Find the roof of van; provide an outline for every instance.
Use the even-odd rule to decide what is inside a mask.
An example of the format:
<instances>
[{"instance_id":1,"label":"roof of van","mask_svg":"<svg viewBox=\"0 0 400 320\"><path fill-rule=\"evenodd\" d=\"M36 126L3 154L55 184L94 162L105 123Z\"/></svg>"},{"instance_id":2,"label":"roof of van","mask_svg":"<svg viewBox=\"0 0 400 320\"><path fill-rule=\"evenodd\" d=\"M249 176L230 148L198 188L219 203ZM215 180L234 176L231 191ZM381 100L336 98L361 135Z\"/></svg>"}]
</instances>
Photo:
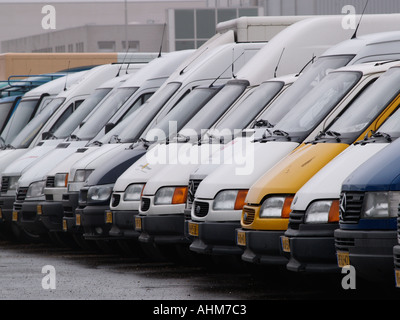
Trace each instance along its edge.
<instances>
[{"instance_id":1,"label":"roof of van","mask_svg":"<svg viewBox=\"0 0 400 320\"><path fill-rule=\"evenodd\" d=\"M121 87L133 87L143 85L141 84L150 79L163 78L168 78L181 64L185 59L189 57L193 54L195 50L184 50L167 53L162 54L161 57L156 58L151 61L140 70L138 71L125 82Z\"/></svg>"},{"instance_id":2,"label":"roof of van","mask_svg":"<svg viewBox=\"0 0 400 320\"><path fill-rule=\"evenodd\" d=\"M46 93L51 95L60 93L66 85L68 86L74 83L83 77L87 71L79 71L81 72L72 73L67 75L48 82L37 87L31 90L24 94L23 98L26 98L34 96L39 96L42 94Z\"/></svg>"},{"instance_id":3,"label":"roof of van","mask_svg":"<svg viewBox=\"0 0 400 320\"><path fill-rule=\"evenodd\" d=\"M349 39L342 42L332 47L323 53L324 56L330 55L341 54L353 54L361 48L366 46L370 46L376 44L380 44L387 43L395 41L400 41L400 31L386 31L388 32L377 32L369 34L364 35L360 35L353 39ZM400 25L398 29L400 30Z\"/></svg>"}]
</instances>

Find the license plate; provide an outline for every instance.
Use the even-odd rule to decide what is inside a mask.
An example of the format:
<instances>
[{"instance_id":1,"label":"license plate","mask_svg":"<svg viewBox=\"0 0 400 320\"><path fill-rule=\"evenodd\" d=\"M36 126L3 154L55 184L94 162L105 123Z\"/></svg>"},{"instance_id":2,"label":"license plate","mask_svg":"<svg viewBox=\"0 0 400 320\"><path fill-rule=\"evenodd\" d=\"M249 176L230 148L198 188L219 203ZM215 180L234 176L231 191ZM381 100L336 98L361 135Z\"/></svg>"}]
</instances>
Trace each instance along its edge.
<instances>
[{"instance_id":1,"label":"license plate","mask_svg":"<svg viewBox=\"0 0 400 320\"><path fill-rule=\"evenodd\" d=\"M139 217L135 217L135 228L136 230L140 230L142 229L141 218Z\"/></svg>"},{"instance_id":2,"label":"license plate","mask_svg":"<svg viewBox=\"0 0 400 320\"><path fill-rule=\"evenodd\" d=\"M237 234L237 244L242 246L246 246L246 233L241 231L238 231Z\"/></svg>"},{"instance_id":3,"label":"license plate","mask_svg":"<svg viewBox=\"0 0 400 320\"><path fill-rule=\"evenodd\" d=\"M108 224L112 224L113 220L112 212L111 211L107 211L106 214L106 223Z\"/></svg>"},{"instance_id":4,"label":"license plate","mask_svg":"<svg viewBox=\"0 0 400 320\"><path fill-rule=\"evenodd\" d=\"M67 222L64 218L62 223L63 231L67 231Z\"/></svg>"},{"instance_id":5,"label":"license plate","mask_svg":"<svg viewBox=\"0 0 400 320\"><path fill-rule=\"evenodd\" d=\"M76 225L79 226L81 225L81 215L80 214L76 214Z\"/></svg>"},{"instance_id":6,"label":"license plate","mask_svg":"<svg viewBox=\"0 0 400 320\"><path fill-rule=\"evenodd\" d=\"M396 287L398 287L399 289L400 285L400 270L397 270L396 268L395 273Z\"/></svg>"},{"instance_id":7,"label":"license plate","mask_svg":"<svg viewBox=\"0 0 400 320\"><path fill-rule=\"evenodd\" d=\"M199 230L198 225L199 224L190 222L189 221L188 226L189 235L194 236L196 236L196 238L199 234Z\"/></svg>"},{"instance_id":8,"label":"license plate","mask_svg":"<svg viewBox=\"0 0 400 320\"><path fill-rule=\"evenodd\" d=\"M18 212L17 211L13 211L12 214L12 221L18 221Z\"/></svg>"},{"instance_id":9,"label":"license plate","mask_svg":"<svg viewBox=\"0 0 400 320\"><path fill-rule=\"evenodd\" d=\"M337 252L337 257L338 265L339 267L343 267L349 265L350 265L349 253L347 252Z\"/></svg>"},{"instance_id":10,"label":"license plate","mask_svg":"<svg viewBox=\"0 0 400 320\"><path fill-rule=\"evenodd\" d=\"M40 215L42 214L42 206L41 205L37 205L37 214Z\"/></svg>"},{"instance_id":11,"label":"license plate","mask_svg":"<svg viewBox=\"0 0 400 320\"><path fill-rule=\"evenodd\" d=\"M282 236L281 239L282 250L285 252L290 252L290 241L288 237L284 236Z\"/></svg>"}]
</instances>

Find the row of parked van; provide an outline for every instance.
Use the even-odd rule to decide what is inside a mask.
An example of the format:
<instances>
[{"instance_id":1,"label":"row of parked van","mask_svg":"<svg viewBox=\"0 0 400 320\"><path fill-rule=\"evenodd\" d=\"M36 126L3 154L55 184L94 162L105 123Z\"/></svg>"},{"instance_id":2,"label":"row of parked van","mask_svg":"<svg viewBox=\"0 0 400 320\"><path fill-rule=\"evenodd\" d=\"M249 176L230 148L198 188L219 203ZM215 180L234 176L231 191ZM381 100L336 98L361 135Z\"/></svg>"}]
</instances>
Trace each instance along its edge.
<instances>
[{"instance_id":1,"label":"row of parked van","mask_svg":"<svg viewBox=\"0 0 400 320\"><path fill-rule=\"evenodd\" d=\"M4 118L10 129L2 130L0 207L0 230L3 237L17 241L37 242L49 238L58 245L145 254L152 259L178 257L182 262L209 256L230 257L251 264L281 266L295 272L339 272L343 266L352 265L359 276L369 280L397 279L400 286L400 248L397 244L397 220L400 195L398 152L400 129L400 16L396 14L361 16L356 30L343 28L343 16L242 18L218 25L216 35L197 50L186 50L156 55L147 61L99 66L65 75L22 94L15 117Z\"/></svg>"}]
</instances>

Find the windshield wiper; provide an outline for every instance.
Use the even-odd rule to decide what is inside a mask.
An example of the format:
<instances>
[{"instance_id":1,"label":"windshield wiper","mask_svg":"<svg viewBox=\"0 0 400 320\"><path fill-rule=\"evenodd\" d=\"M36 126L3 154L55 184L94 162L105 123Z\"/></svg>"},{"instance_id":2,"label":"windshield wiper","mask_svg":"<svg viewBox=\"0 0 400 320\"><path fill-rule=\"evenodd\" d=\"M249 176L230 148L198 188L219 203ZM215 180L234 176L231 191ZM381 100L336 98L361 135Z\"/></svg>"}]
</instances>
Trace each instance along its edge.
<instances>
[{"instance_id":1,"label":"windshield wiper","mask_svg":"<svg viewBox=\"0 0 400 320\"><path fill-rule=\"evenodd\" d=\"M271 124L268 120L261 119L254 122L253 127L263 127L272 128L275 126Z\"/></svg>"},{"instance_id":2,"label":"windshield wiper","mask_svg":"<svg viewBox=\"0 0 400 320\"><path fill-rule=\"evenodd\" d=\"M78 141L82 140L76 135L72 135L71 133L70 138L70 140Z\"/></svg>"},{"instance_id":3,"label":"windshield wiper","mask_svg":"<svg viewBox=\"0 0 400 320\"><path fill-rule=\"evenodd\" d=\"M180 133L179 134L178 132L176 137L178 142L188 142L190 139L191 138L187 136ZM181 138L182 140L179 139Z\"/></svg>"},{"instance_id":4,"label":"windshield wiper","mask_svg":"<svg viewBox=\"0 0 400 320\"><path fill-rule=\"evenodd\" d=\"M97 140L93 142L92 141L91 145L102 146L103 144L103 143Z\"/></svg>"},{"instance_id":5,"label":"windshield wiper","mask_svg":"<svg viewBox=\"0 0 400 320\"><path fill-rule=\"evenodd\" d=\"M386 139L387 141L391 142L392 140L392 138L390 134L382 132L377 132L370 138L382 137Z\"/></svg>"},{"instance_id":6,"label":"windshield wiper","mask_svg":"<svg viewBox=\"0 0 400 320\"><path fill-rule=\"evenodd\" d=\"M341 135L341 134L337 132L328 130L328 131L325 132L325 135L327 135L331 136L335 138L337 142L339 142L342 140L339 138Z\"/></svg>"}]
</instances>

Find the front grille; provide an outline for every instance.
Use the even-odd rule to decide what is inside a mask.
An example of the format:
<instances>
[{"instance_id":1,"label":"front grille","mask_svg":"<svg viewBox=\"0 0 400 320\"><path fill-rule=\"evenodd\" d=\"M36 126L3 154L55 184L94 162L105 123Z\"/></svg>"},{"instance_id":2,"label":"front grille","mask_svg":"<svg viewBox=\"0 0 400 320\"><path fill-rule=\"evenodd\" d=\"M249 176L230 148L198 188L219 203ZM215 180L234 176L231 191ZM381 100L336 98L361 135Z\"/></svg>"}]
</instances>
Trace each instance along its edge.
<instances>
[{"instance_id":1,"label":"front grille","mask_svg":"<svg viewBox=\"0 0 400 320\"><path fill-rule=\"evenodd\" d=\"M343 192L340 197L340 222L347 223L358 223L360 217L363 204L364 196L364 192Z\"/></svg>"},{"instance_id":2,"label":"front grille","mask_svg":"<svg viewBox=\"0 0 400 320\"><path fill-rule=\"evenodd\" d=\"M255 216L255 210L251 208L245 207L243 209L243 220L244 224L250 225L254 220Z\"/></svg>"},{"instance_id":3,"label":"front grille","mask_svg":"<svg viewBox=\"0 0 400 320\"><path fill-rule=\"evenodd\" d=\"M46 180L46 187L51 188L55 187L54 186L54 183L55 177L53 176L48 176Z\"/></svg>"},{"instance_id":4,"label":"front grille","mask_svg":"<svg viewBox=\"0 0 400 320\"><path fill-rule=\"evenodd\" d=\"M294 210L290 212L289 219L289 223L288 228L294 230L298 230L300 225L304 223L305 212L303 211L298 211Z\"/></svg>"},{"instance_id":5,"label":"front grille","mask_svg":"<svg viewBox=\"0 0 400 320\"><path fill-rule=\"evenodd\" d=\"M341 250L346 250L350 247L354 247L355 246L355 242L354 238L336 238L335 236L335 245L336 249Z\"/></svg>"},{"instance_id":6,"label":"front grille","mask_svg":"<svg viewBox=\"0 0 400 320\"><path fill-rule=\"evenodd\" d=\"M22 207L22 204L14 203L13 208L14 211L21 211Z\"/></svg>"},{"instance_id":7,"label":"front grille","mask_svg":"<svg viewBox=\"0 0 400 320\"><path fill-rule=\"evenodd\" d=\"M9 183L9 177L5 176L3 178L2 176L1 188L1 192L2 192L6 193L8 189Z\"/></svg>"},{"instance_id":8,"label":"front grille","mask_svg":"<svg viewBox=\"0 0 400 320\"><path fill-rule=\"evenodd\" d=\"M199 185L200 184L202 180L192 179L190 180L189 181L188 187L187 204L187 208L190 208L195 198L195 194Z\"/></svg>"},{"instance_id":9,"label":"front grille","mask_svg":"<svg viewBox=\"0 0 400 320\"><path fill-rule=\"evenodd\" d=\"M118 194L113 194L112 197L111 202L111 206L114 207L118 206L118 205L120 202L120 195Z\"/></svg>"},{"instance_id":10,"label":"front grille","mask_svg":"<svg viewBox=\"0 0 400 320\"><path fill-rule=\"evenodd\" d=\"M400 244L400 228L399 230L400 226L400 203L398 207L398 213L397 224L397 228L398 240Z\"/></svg>"},{"instance_id":11,"label":"front grille","mask_svg":"<svg viewBox=\"0 0 400 320\"><path fill-rule=\"evenodd\" d=\"M195 201L194 204L194 209L193 211L195 216L198 217L204 217L208 214L209 208L209 203L205 202Z\"/></svg>"},{"instance_id":12,"label":"front grille","mask_svg":"<svg viewBox=\"0 0 400 320\"><path fill-rule=\"evenodd\" d=\"M26 197L28 189L28 187L20 187L22 188L18 188L16 199L18 201L24 201Z\"/></svg>"},{"instance_id":13,"label":"front grille","mask_svg":"<svg viewBox=\"0 0 400 320\"><path fill-rule=\"evenodd\" d=\"M143 211L147 211L150 207L150 199L148 198L142 198L141 203L141 210Z\"/></svg>"},{"instance_id":14,"label":"front grille","mask_svg":"<svg viewBox=\"0 0 400 320\"><path fill-rule=\"evenodd\" d=\"M86 204L87 202L87 198L88 190L86 189L81 189L79 193L79 204Z\"/></svg>"},{"instance_id":15,"label":"front grille","mask_svg":"<svg viewBox=\"0 0 400 320\"><path fill-rule=\"evenodd\" d=\"M395 254L393 255L394 259L394 264L396 268L400 268L400 255Z\"/></svg>"}]
</instances>

